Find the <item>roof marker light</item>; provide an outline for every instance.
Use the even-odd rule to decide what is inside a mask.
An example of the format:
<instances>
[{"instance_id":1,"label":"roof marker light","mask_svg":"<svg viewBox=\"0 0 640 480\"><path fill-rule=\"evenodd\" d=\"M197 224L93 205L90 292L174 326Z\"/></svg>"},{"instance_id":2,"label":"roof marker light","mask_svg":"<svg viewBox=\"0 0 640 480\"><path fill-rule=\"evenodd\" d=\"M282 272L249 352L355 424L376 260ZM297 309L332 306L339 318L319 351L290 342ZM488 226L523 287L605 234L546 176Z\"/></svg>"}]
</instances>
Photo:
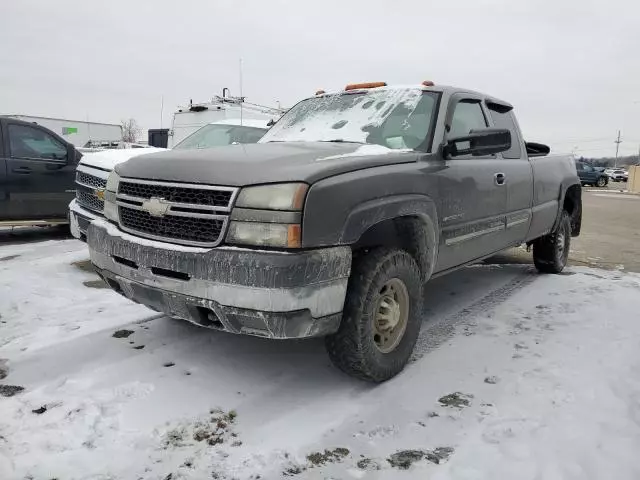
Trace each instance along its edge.
<instances>
[{"instance_id":1,"label":"roof marker light","mask_svg":"<svg viewBox=\"0 0 640 480\"><path fill-rule=\"evenodd\" d=\"M359 83L349 84L345 87L345 91L347 91L359 89L365 89L382 87L387 86L386 82L367 82L365 83Z\"/></svg>"}]
</instances>

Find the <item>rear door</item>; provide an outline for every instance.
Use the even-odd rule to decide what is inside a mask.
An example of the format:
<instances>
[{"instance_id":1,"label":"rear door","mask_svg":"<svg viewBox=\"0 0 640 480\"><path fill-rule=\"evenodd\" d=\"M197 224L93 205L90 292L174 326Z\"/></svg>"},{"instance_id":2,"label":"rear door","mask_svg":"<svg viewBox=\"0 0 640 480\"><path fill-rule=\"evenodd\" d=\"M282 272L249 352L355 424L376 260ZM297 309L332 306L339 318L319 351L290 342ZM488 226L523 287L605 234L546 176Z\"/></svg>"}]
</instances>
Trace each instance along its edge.
<instances>
[{"instance_id":1,"label":"rear door","mask_svg":"<svg viewBox=\"0 0 640 480\"><path fill-rule=\"evenodd\" d=\"M492 123L495 128L504 128L509 130L511 134L511 148L497 155L501 159L499 171L502 175L507 197L506 222L506 229L504 237L509 245L517 245L523 242L527 235L532 216L533 194L533 171L527 155L525 146L511 106L504 105L493 101L488 101L487 105Z\"/></svg>"},{"instance_id":2,"label":"rear door","mask_svg":"<svg viewBox=\"0 0 640 480\"><path fill-rule=\"evenodd\" d=\"M499 174L503 172L503 161L495 155L484 156L462 156L449 159L443 159L444 167L439 173L439 198L440 224L442 233L439 248L437 271L442 271L488 255L504 248L505 213L507 208L507 190L500 180ZM447 110L445 139L466 135L472 130L489 127L487 108L483 104L483 98L472 94L455 94L450 98Z\"/></svg>"},{"instance_id":3,"label":"rear door","mask_svg":"<svg viewBox=\"0 0 640 480\"><path fill-rule=\"evenodd\" d=\"M75 159L68 159L68 144L56 135L41 126L7 120L4 138L7 188L9 197L9 218L17 220L54 219L66 217L69 203L74 195Z\"/></svg>"}]
</instances>

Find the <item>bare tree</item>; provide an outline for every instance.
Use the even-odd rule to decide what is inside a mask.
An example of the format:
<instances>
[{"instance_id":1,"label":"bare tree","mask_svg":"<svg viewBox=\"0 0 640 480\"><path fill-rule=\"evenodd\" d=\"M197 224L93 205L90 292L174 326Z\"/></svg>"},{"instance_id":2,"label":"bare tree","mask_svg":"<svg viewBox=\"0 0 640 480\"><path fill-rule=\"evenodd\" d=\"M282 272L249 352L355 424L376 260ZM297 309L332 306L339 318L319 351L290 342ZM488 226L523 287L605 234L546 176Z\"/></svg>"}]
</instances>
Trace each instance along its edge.
<instances>
[{"instance_id":1,"label":"bare tree","mask_svg":"<svg viewBox=\"0 0 640 480\"><path fill-rule=\"evenodd\" d=\"M121 123L123 134L123 142L135 143L142 132L141 127L137 123L135 119L131 118L127 120L122 120Z\"/></svg>"}]
</instances>

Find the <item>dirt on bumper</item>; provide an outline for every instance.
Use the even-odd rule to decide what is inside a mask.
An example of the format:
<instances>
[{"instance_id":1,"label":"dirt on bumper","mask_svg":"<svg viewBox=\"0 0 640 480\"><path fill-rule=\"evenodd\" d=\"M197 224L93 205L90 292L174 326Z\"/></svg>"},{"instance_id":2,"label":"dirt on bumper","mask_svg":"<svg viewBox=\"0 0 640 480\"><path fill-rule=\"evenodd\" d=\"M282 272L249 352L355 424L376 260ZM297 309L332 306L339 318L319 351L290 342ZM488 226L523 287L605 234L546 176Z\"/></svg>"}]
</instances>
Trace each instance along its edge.
<instances>
[{"instance_id":1,"label":"dirt on bumper","mask_svg":"<svg viewBox=\"0 0 640 480\"><path fill-rule=\"evenodd\" d=\"M234 332L276 338L300 338L326 335L336 331L340 322L351 264L351 251L349 247L338 247L292 253L233 248L205 249L179 246L140 238L122 232L106 221L96 220L87 229L87 238L92 262L100 274L113 289L132 300L169 315L185 319L202 326Z\"/></svg>"}]
</instances>

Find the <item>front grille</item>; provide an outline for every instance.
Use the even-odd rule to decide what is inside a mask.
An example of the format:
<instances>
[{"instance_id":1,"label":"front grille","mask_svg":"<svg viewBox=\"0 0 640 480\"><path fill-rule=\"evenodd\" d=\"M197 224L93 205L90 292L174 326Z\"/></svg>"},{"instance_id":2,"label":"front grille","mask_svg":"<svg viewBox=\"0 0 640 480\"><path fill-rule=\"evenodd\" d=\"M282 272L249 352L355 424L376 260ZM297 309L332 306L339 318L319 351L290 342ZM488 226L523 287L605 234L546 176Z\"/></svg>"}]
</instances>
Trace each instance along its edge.
<instances>
[{"instance_id":1,"label":"front grille","mask_svg":"<svg viewBox=\"0 0 640 480\"><path fill-rule=\"evenodd\" d=\"M80 188L77 188L76 193L76 198L79 204L85 207L102 213L104 209L104 201L95 196L95 194L91 191Z\"/></svg>"},{"instance_id":2,"label":"front grille","mask_svg":"<svg viewBox=\"0 0 640 480\"><path fill-rule=\"evenodd\" d=\"M82 185L100 189L105 189L106 187L107 180L87 173L82 171L76 171L76 182Z\"/></svg>"},{"instance_id":3,"label":"front grille","mask_svg":"<svg viewBox=\"0 0 640 480\"><path fill-rule=\"evenodd\" d=\"M162 198L171 202L225 208L229 207L232 200L233 190L188 187L184 187L177 185L153 184L121 181L119 185L118 194L145 199L149 199L153 197Z\"/></svg>"},{"instance_id":4,"label":"front grille","mask_svg":"<svg viewBox=\"0 0 640 480\"><path fill-rule=\"evenodd\" d=\"M144 211L119 205L119 212L120 223L124 228L152 236L185 243L207 244L212 245L217 244L223 231L225 220L218 218L200 218L184 216L168 215L161 217L155 217Z\"/></svg>"}]
</instances>

